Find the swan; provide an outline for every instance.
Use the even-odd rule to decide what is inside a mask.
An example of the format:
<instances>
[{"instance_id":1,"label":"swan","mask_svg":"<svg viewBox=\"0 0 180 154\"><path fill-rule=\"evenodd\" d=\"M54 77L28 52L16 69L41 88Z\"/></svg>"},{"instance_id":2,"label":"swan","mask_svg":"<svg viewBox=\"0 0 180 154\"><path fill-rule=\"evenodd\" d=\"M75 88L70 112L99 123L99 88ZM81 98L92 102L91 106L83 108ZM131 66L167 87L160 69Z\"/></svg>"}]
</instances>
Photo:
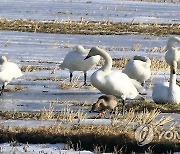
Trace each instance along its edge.
<instances>
[{"instance_id":1,"label":"swan","mask_svg":"<svg viewBox=\"0 0 180 154\"><path fill-rule=\"evenodd\" d=\"M153 87L152 98L155 103L162 104L168 104L166 103L173 104L179 104L180 102L180 88L177 84L176 86L176 74L177 62L175 61L173 61L170 66L170 82L160 83L157 84Z\"/></svg>"},{"instance_id":2,"label":"swan","mask_svg":"<svg viewBox=\"0 0 180 154\"><path fill-rule=\"evenodd\" d=\"M167 42L167 45L166 49L167 47L167 52L165 54L165 59L168 64L169 64L170 66L172 61L176 61L177 63L177 68L180 69L180 48L179 50L176 46L175 48L175 43L180 43L180 38L176 36L173 36L172 38L171 36Z\"/></svg>"},{"instance_id":3,"label":"swan","mask_svg":"<svg viewBox=\"0 0 180 154\"><path fill-rule=\"evenodd\" d=\"M65 69L65 68L69 69L70 73L70 83L72 80L73 72L76 71L83 71L84 73L84 85L86 85L86 83L87 71L94 67L99 61L100 60L100 56L96 56L91 58L87 60L84 60L84 59L87 55L89 51L85 49L84 48L83 46L79 45L78 45L74 51L70 51L65 57L62 64L60 66L61 69Z\"/></svg>"},{"instance_id":4,"label":"swan","mask_svg":"<svg viewBox=\"0 0 180 154\"><path fill-rule=\"evenodd\" d=\"M0 83L1 81L3 85L2 86L1 93L0 95L2 95L4 90L5 86L14 79L15 79L22 76L23 75L21 71L17 65L18 64L12 63L14 62L9 62L5 56L1 56L3 57L0 57Z\"/></svg>"},{"instance_id":5,"label":"swan","mask_svg":"<svg viewBox=\"0 0 180 154\"><path fill-rule=\"evenodd\" d=\"M151 61L148 57L144 56L141 56L137 55L135 56L134 56L133 60L128 61L128 62L125 66L124 70L122 72L126 74L131 78L136 80L142 84L143 85L147 79L148 80L151 76L151 71L150 67L151 65Z\"/></svg>"},{"instance_id":6,"label":"swan","mask_svg":"<svg viewBox=\"0 0 180 154\"><path fill-rule=\"evenodd\" d=\"M91 82L93 86L103 93L109 95L113 95L117 97L117 98L121 98L123 101L123 116L124 114L125 104L125 100L128 99L140 99L144 97L140 96L138 91L137 87L142 87L140 88L144 90L144 89L140 84L140 82L138 86L138 82L131 79L125 74L119 71L111 71L112 67L112 59L110 55L104 50L98 47L93 47L85 59L87 59L93 56L99 55L104 58L105 62L103 66L92 74L91 77Z\"/></svg>"},{"instance_id":7,"label":"swan","mask_svg":"<svg viewBox=\"0 0 180 154\"><path fill-rule=\"evenodd\" d=\"M118 100L115 96L111 95L103 95L99 97L97 102L92 105L92 107L91 111L100 110L100 114L104 115L106 110L111 110L111 112L113 112L115 108L118 104Z\"/></svg>"}]
</instances>

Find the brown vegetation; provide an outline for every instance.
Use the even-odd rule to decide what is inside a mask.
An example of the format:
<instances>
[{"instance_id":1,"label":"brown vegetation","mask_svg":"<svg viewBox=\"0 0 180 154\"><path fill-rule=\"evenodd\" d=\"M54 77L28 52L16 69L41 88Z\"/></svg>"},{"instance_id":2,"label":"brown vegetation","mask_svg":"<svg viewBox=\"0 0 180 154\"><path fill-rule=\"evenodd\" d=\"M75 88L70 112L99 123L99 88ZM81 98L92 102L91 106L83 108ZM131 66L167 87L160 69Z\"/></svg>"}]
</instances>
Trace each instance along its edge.
<instances>
[{"instance_id":1,"label":"brown vegetation","mask_svg":"<svg viewBox=\"0 0 180 154\"><path fill-rule=\"evenodd\" d=\"M98 35L96 34L105 35L110 35L115 34L113 35L132 34L137 34L158 35L165 35L169 34L176 35L180 35L180 29L179 24L159 24L155 26L154 27L154 23L147 23L149 24L143 23L142 22L140 26L138 23L117 23L108 21L104 22L80 21L82 22L75 21L59 22L53 21L55 22L41 22L30 20L14 20L0 19L0 30L10 30L28 32L52 33L67 34L85 34Z\"/></svg>"},{"instance_id":2,"label":"brown vegetation","mask_svg":"<svg viewBox=\"0 0 180 154\"><path fill-rule=\"evenodd\" d=\"M94 150L96 146L102 147L101 152L111 152L115 150L120 150L126 153L134 151L145 152L150 148L152 152L160 153L170 151L168 152L172 152L180 150L180 142L172 140L167 141L165 140L159 140L155 138L151 143L142 147L138 146L136 141L134 137L134 130L124 130L118 126L103 126L87 125L83 126L79 125L69 126L60 126L55 125L48 127L37 127L33 128L21 127L12 127L0 129L0 138L1 138L0 142L17 141L15 142L26 143L71 143L74 149L78 148L89 150Z\"/></svg>"}]
</instances>

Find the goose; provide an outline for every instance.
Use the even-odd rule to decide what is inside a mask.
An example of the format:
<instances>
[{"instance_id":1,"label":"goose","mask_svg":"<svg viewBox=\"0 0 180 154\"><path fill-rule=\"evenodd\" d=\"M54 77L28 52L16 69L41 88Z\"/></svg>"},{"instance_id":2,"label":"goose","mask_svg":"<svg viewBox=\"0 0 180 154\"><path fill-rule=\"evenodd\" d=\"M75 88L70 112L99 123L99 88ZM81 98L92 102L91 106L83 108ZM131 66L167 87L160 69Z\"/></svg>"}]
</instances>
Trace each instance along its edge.
<instances>
[{"instance_id":1,"label":"goose","mask_svg":"<svg viewBox=\"0 0 180 154\"><path fill-rule=\"evenodd\" d=\"M151 60L147 57L145 56L141 56L138 55L134 56L133 60L128 61L128 62L125 66L124 70L122 72L126 74L131 78L136 80L142 84L143 85L144 85L145 81L149 79L151 76L151 71L150 67L151 65Z\"/></svg>"},{"instance_id":2,"label":"goose","mask_svg":"<svg viewBox=\"0 0 180 154\"><path fill-rule=\"evenodd\" d=\"M170 66L172 61L176 61L177 63L177 68L180 69L180 49L179 49L176 47L175 46L176 43L180 43L180 38L176 36L173 36L172 38L171 36L167 42L167 46L166 49L167 47L167 52L165 54L165 59L168 64L169 64Z\"/></svg>"},{"instance_id":3,"label":"goose","mask_svg":"<svg viewBox=\"0 0 180 154\"><path fill-rule=\"evenodd\" d=\"M15 79L22 76L23 75L20 69L17 65L18 64L12 63L14 62L9 62L7 58L5 56L1 56L0 59L0 82L3 84L2 87L0 95L3 95L4 89L6 85L14 79Z\"/></svg>"},{"instance_id":4,"label":"goose","mask_svg":"<svg viewBox=\"0 0 180 154\"><path fill-rule=\"evenodd\" d=\"M99 97L97 102L92 105L92 107L91 111L99 110L101 111L100 113L104 115L106 110L111 110L111 112L113 112L115 108L118 104L118 100L115 96L111 95L103 95Z\"/></svg>"},{"instance_id":5,"label":"goose","mask_svg":"<svg viewBox=\"0 0 180 154\"><path fill-rule=\"evenodd\" d=\"M65 57L62 64L60 66L61 69L65 69L65 68L69 69L70 75L70 83L72 80L74 70L75 71L83 71L84 73L84 85L86 85L87 71L94 67L99 61L100 60L100 56L96 56L89 59L85 60L84 59L87 55L89 51L85 49L84 48L83 46L79 45L78 45L74 51L70 51Z\"/></svg>"},{"instance_id":6,"label":"goose","mask_svg":"<svg viewBox=\"0 0 180 154\"><path fill-rule=\"evenodd\" d=\"M93 47L85 59L87 59L93 56L99 55L104 58L105 62L103 66L92 74L91 77L91 84L95 87L100 91L105 94L109 95L113 95L117 97L117 98L121 98L123 103L123 107L122 111L124 116L125 106L125 100L128 99L145 99L140 95L139 94L139 88L137 90L137 87L141 87L140 89L144 89L140 84L140 82L138 86L138 82L133 80L129 78L126 74L119 71L111 71L112 67L112 59L110 55L104 50L98 47Z\"/></svg>"},{"instance_id":7,"label":"goose","mask_svg":"<svg viewBox=\"0 0 180 154\"><path fill-rule=\"evenodd\" d=\"M160 83L157 84L153 87L152 98L155 103L162 104L168 104L166 103L173 104L179 104L180 102L180 88L177 84L176 86L176 74L177 62L175 61L173 61L170 66L170 82Z\"/></svg>"}]
</instances>

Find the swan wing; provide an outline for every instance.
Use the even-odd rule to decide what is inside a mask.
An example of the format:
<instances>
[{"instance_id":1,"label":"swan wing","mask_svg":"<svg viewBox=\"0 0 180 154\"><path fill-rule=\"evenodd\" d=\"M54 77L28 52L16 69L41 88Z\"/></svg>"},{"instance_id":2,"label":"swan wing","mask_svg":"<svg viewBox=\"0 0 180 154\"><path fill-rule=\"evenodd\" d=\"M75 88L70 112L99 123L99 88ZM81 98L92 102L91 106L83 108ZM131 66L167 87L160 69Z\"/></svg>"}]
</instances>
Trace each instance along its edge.
<instances>
[{"instance_id":1,"label":"swan wing","mask_svg":"<svg viewBox=\"0 0 180 154\"><path fill-rule=\"evenodd\" d=\"M135 87L128 76L126 74L116 71L112 71L112 72L102 77L98 77L95 82L92 82L92 84L96 87L102 92L106 94L114 95L118 97L122 97L122 96L129 99L134 99L138 94L138 93Z\"/></svg>"},{"instance_id":2,"label":"swan wing","mask_svg":"<svg viewBox=\"0 0 180 154\"><path fill-rule=\"evenodd\" d=\"M83 55L77 52L72 51L68 53L65 57L63 61L63 62L60 67L62 68L66 68L73 72L74 71L85 71L85 72L92 68L92 67L96 65L96 63L100 60L100 56L95 56L91 57L88 59L84 60L86 56L87 55Z\"/></svg>"},{"instance_id":3,"label":"swan wing","mask_svg":"<svg viewBox=\"0 0 180 154\"><path fill-rule=\"evenodd\" d=\"M1 66L2 70L0 73L0 81L4 83L7 82L7 83L11 81L12 79L20 77L23 75L21 71L17 65L17 64L11 62L7 62L5 63Z\"/></svg>"},{"instance_id":4,"label":"swan wing","mask_svg":"<svg viewBox=\"0 0 180 154\"><path fill-rule=\"evenodd\" d=\"M143 88L142 85L137 81L133 79L131 79L131 81L136 88L137 90L140 94L144 94L145 92L144 86Z\"/></svg>"},{"instance_id":5,"label":"swan wing","mask_svg":"<svg viewBox=\"0 0 180 154\"><path fill-rule=\"evenodd\" d=\"M146 62L145 62L138 60L133 60L129 61L126 65L124 71L123 69L123 73L127 74L129 77L138 81L141 83L142 83L150 78L151 74L151 72L150 67L147 67Z\"/></svg>"},{"instance_id":6,"label":"swan wing","mask_svg":"<svg viewBox=\"0 0 180 154\"><path fill-rule=\"evenodd\" d=\"M8 62L5 67L4 71L5 71L13 77L11 78L17 78L22 76L23 75L20 69L17 64L10 62Z\"/></svg>"}]
</instances>

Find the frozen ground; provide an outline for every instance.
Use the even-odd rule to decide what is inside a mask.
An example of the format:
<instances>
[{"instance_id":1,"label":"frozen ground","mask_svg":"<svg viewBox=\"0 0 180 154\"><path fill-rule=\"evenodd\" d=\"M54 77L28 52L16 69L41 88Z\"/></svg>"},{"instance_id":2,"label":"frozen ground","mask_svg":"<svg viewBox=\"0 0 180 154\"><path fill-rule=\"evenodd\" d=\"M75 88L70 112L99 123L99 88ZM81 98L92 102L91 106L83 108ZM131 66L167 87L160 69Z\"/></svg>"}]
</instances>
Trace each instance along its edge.
<instances>
[{"instance_id":1,"label":"frozen ground","mask_svg":"<svg viewBox=\"0 0 180 154\"><path fill-rule=\"evenodd\" d=\"M136 54L145 55L152 57L156 57L163 58L165 54L157 53L152 53L148 52L151 48L156 47L160 48L165 46L168 36L158 37L160 36L148 36L138 35L134 36L128 35L113 36L85 35L72 35L50 34L44 34L20 32L4 31L0 31L0 43L1 47L0 54L9 57L11 61L18 63L19 67L31 65L38 66L41 68L56 68L57 70L55 74L51 74L53 70L47 70L28 72L24 73L24 76L14 81L7 86L12 87L16 85L24 86L25 90L14 92L5 92L3 96L0 99L1 103L0 110L4 110L29 111L39 111L44 107L49 108L49 102L57 100L60 101L87 101L94 102L101 95L99 91L91 88L73 89L64 90L59 88L59 86L64 80L69 78L69 74L68 70L59 70L59 65L62 61L65 55L69 51L73 49L67 47L73 47L78 44L82 44L84 46L89 49L90 48L98 45L108 50L114 47L113 51L108 51L113 58L126 57L131 57ZM54 82L56 81L42 80L32 81L32 79L46 78L53 77L59 78L63 81ZM79 82L83 82L83 73L75 72L73 76L80 76ZM132 49L135 44L141 44L139 51L133 52ZM61 104L54 104L55 110L60 110L63 105ZM163 80L168 76L168 72L167 75L162 74L158 80ZM95 70L88 71L88 82L90 82L90 76ZM147 98L151 100L151 91L149 91ZM123 47L126 51L120 51Z\"/></svg>"},{"instance_id":2,"label":"frozen ground","mask_svg":"<svg viewBox=\"0 0 180 154\"><path fill-rule=\"evenodd\" d=\"M44 107L48 109L51 101L82 101L95 102L101 94L98 90L90 88L72 89L64 90L59 88L59 86L64 80L69 78L69 74L67 70L59 70L59 65L62 61L64 57L70 49L79 43L89 49L94 46L104 47L110 54L112 58L127 57L132 57L137 54L153 57L164 58L164 53L150 53L149 50L155 47L162 48L166 46L166 43L169 36L128 35L109 35L105 36L97 35L72 35L33 33L6 31L0 31L0 55L6 55L12 61L18 63L19 67L31 65L38 66L41 68L57 69L55 74L52 74L52 70L47 70L28 72L24 73L24 76L10 83L7 87L13 87L19 85L25 88L24 90L15 92L5 92L3 96L0 99L0 111L41 111ZM83 17L85 20L98 21L105 21L107 20L119 22L130 22L134 19L134 22L169 23L179 23L179 7L179 3L153 3L125 1L117 1L106 0L102 1L98 0L87 1L81 0L56 0L52 1L46 0L29 1L23 0L0 0L0 18L17 19L28 19L42 21L55 21L59 22L63 20L81 20ZM72 153L69 151L63 151L64 144L51 145L47 144L45 145L28 145L27 149L29 153L37 152L42 153ZM3 120L5 126L26 126L30 127L46 125L47 126L57 123L53 120L46 121L16 120L9 120ZM18 151L18 153L23 153L25 145L21 144L15 147L10 146L9 142L4 144L0 144L0 152L9 153L9 152ZM178 128L180 124L180 114L161 114L158 118L171 115ZM169 75L168 72L160 72L155 78L153 83L167 79ZM99 120L94 120L90 119L84 122L97 124L100 120L104 124L109 124L109 119ZM50 77L55 77L60 79L60 81L40 80L33 81L32 79L45 78L49 78ZM54 108L57 112L68 105L66 104L58 104L54 104ZM73 76L80 76L79 83L83 81L83 74L77 71ZM136 52L132 51L133 46L138 44L140 45L140 49ZM95 70L95 69L88 72L88 81L90 84L90 76ZM147 100L151 100L151 90L148 90ZM79 106L70 105L69 107L75 110L79 109ZM83 107L83 110L88 113L90 107ZM83 153L92 153L84 151Z\"/></svg>"},{"instance_id":3,"label":"frozen ground","mask_svg":"<svg viewBox=\"0 0 180 154\"><path fill-rule=\"evenodd\" d=\"M63 150L65 145L63 144L24 144L18 143L18 144L13 146L13 144L11 143L3 143L5 144L0 144L0 153L7 154L14 154L12 153L22 154L26 153L27 154L43 153L48 154L92 154L92 152L88 151L74 151L73 149L67 150Z\"/></svg>"},{"instance_id":4,"label":"frozen ground","mask_svg":"<svg viewBox=\"0 0 180 154\"><path fill-rule=\"evenodd\" d=\"M145 23L149 22L154 23L154 22L161 23L179 23L180 19L179 18L180 13L179 10L179 0L175 0L176 3L160 3L138 2L133 1L105 0L102 1L98 0L91 0L93 1L85 0L54 0L53 2L48 0L34 0L30 1L24 0L0 0L0 18L17 19L31 19L41 21L50 21L57 20L55 21L70 20L80 20L83 18L89 21L107 21L107 20L119 22L130 22L134 19L134 22L141 22Z\"/></svg>"},{"instance_id":5,"label":"frozen ground","mask_svg":"<svg viewBox=\"0 0 180 154\"><path fill-rule=\"evenodd\" d=\"M108 50L113 47L113 51L108 51L113 58L126 57L131 57L137 54L145 55L151 57L156 57L163 58L165 53L152 53L148 52L151 48L156 47L160 48L165 46L168 36L158 37L160 36L148 36L138 35L134 36L130 35L110 36L88 35L89 36L75 35L47 34L30 33L22 32L0 31L0 41L1 49L0 54L9 57L11 61L18 63L19 67L30 65L38 66L42 68L46 67L49 68L56 68L57 70L55 74L51 74L52 70L47 70L28 72L24 73L24 76L10 83L7 87L12 87L19 85L26 88L25 90L14 92L5 92L3 96L0 99L1 104L0 106L0 110L5 111L40 111L45 107L47 110L49 107L49 103L57 101L82 101L95 102L101 94L98 90L90 88L73 89L64 90L59 88L59 86L66 78L68 83L69 74L68 70L59 70L59 65L62 61L65 55L68 51L72 50L71 48L78 44L82 44L88 49L92 47L98 45ZM154 83L167 79L169 75L168 72L160 72L160 74L154 77ZM63 81L55 81L43 80L31 81L32 79L45 78L49 77L54 77L59 78ZM61 104L55 103L53 106L56 111L58 111L65 107L67 107L67 104ZM79 72L75 72L73 76L80 76L79 83L83 81L83 74ZM133 52L132 48L136 44L141 44L139 51ZM68 107L74 110L78 110L80 107L69 104ZM148 95L145 97L149 100L151 100L151 90L148 90ZM90 84L90 75L96 70L91 70L88 74L88 81ZM83 110L87 112L87 114L91 107L83 107ZM10 121L6 121L6 125L13 125L14 122ZM177 120L180 116L176 114L171 116ZM23 123L26 124L30 122L29 126L32 125L31 121ZM122 47L126 49L126 51L121 51Z\"/></svg>"}]
</instances>

